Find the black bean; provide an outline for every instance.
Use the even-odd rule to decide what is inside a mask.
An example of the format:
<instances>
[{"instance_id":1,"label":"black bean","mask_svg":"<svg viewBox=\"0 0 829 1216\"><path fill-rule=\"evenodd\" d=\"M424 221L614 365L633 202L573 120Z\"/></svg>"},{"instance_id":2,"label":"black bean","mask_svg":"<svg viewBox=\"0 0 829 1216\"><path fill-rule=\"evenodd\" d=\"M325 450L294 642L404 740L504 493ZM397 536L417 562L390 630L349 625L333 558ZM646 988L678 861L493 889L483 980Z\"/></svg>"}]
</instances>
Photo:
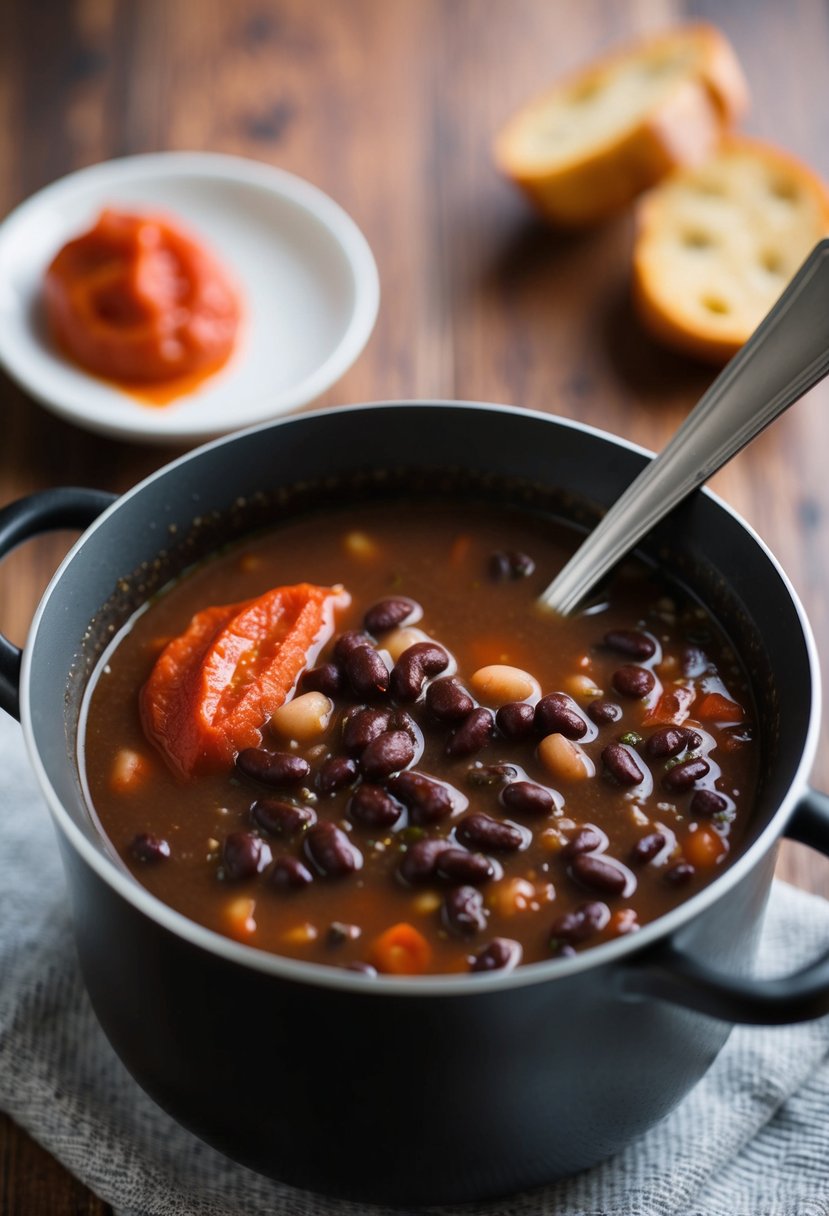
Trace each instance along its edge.
<instances>
[{"instance_id":1,"label":"black bean","mask_svg":"<svg viewBox=\"0 0 829 1216\"><path fill-rule=\"evenodd\" d=\"M648 635L642 631L618 629L606 633L603 640L606 647L616 652L632 658L643 660L652 657L656 651L656 642Z\"/></svg>"},{"instance_id":2,"label":"black bean","mask_svg":"<svg viewBox=\"0 0 829 1216\"><path fill-rule=\"evenodd\" d=\"M362 867L362 855L349 839L345 832L330 821L322 821L313 826L308 832L305 838L305 847L309 856L319 871L325 876L334 878L343 877Z\"/></svg>"},{"instance_id":3,"label":"black bean","mask_svg":"<svg viewBox=\"0 0 829 1216\"><path fill-rule=\"evenodd\" d=\"M503 551L495 551L490 556L488 562L488 569L490 577L496 582L505 581L510 578L510 561L507 553Z\"/></svg>"},{"instance_id":4,"label":"black bean","mask_svg":"<svg viewBox=\"0 0 829 1216\"><path fill-rule=\"evenodd\" d=\"M693 865L687 862L678 862L665 870L663 876L665 881L672 885L682 885L690 881L695 873L695 869Z\"/></svg>"},{"instance_id":5,"label":"black bean","mask_svg":"<svg viewBox=\"0 0 829 1216\"><path fill-rule=\"evenodd\" d=\"M476 888L469 886L460 886L449 891L445 898L443 908L444 921L449 929L457 935L471 936L485 928L487 923L482 894Z\"/></svg>"},{"instance_id":6,"label":"black bean","mask_svg":"<svg viewBox=\"0 0 829 1216\"><path fill-rule=\"evenodd\" d=\"M437 857L436 872L438 876L451 882L476 886L494 877L495 869L490 859L481 853L475 853L462 849L451 847L440 852Z\"/></svg>"},{"instance_id":7,"label":"black bean","mask_svg":"<svg viewBox=\"0 0 829 1216\"><path fill-rule=\"evenodd\" d=\"M496 819L482 812L471 812L463 817L458 823L456 830L456 837L462 844L487 851L510 852L517 851L529 841L528 833L517 825L506 821Z\"/></svg>"},{"instance_id":8,"label":"black bean","mask_svg":"<svg viewBox=\"0 0 829 1216\"><path fill-rule=\"evenodd\" d=\"M463 719L474 707L474 701L467 691L452 677L446 677L432 681L426 692L426 703L432 715L440 721L457 721Z\"/></svg>"},{"instance_id":9,"label":"black bean","mask_svg":"<svg viewBox=\"0 0 829 1216\"><path fill-rule=\"evenodd\" d=\"M694 757L674 766L665 773L662 779L662 784L665 789L674 792L681 792L691 788L696 782L710 771L709 763L703 757Z\"/></svg>"},{"instance_id":10,"label":"black bean","mask_svg":"<svg viewBox=\"0 0 829 1216\"><path fill-rule=\"evenodd\" d=\"M271 852L269 846L259 837L247 831L238 831L230 834L225 838L222 848L222 864L225 877L234 881L251 877L266 868L271 860Z\"/></svg>"},{"instance_id":11,"label":"black bean","mask_svg":"<svg viewBox=\"0 0 829 1216\"><path fill-rule=\"evenodd\" d=\"M596 699L587 706L587 712L592 721L598 725L602 725L618 721L622 716L622 708L617 703L603 699Z\"/></svg>"},{"instance_id":12,"label":"black bean","mask_svg":"<svg viewBox=\"0 0 829 1216\"><path fill-rule=\"evenodd\" d=\"M391 713L389 709L362 708L347 715L343 721L342 742L346 750L353 755L357 755L364 751L368 744L389 728Z\"/></svg>"},{"instance_id":13,"label":"black bean","mask_svg":"<svg viewBox=\"0 0 829 1216\"><path fill-rule=\"evenodd\" d=\"M299 683L299 692L317 691L334 698L340 691L342 687L342 675L340 670L334 663L326 663L316 667L308 669L302 674Z\"/></svg>"},{"instance_id":14,"label":"black bean","mask_svg":"<svg viewBox=\"0 0 829 1216\"><path fill-rule=\"evenodd\" d=\"M501 802L508 809L518 814L534 816L547 816L553 811L555 804L553 794L546 788L530 781L515 781L506 786L501 793Z\"/></svg>"},{"instance_id":15,"label":"black bean","mask_svg":"<svg viewBox=\"0 0 829 1216\"><path fill-rule=\"evenodd\" d=\"M466 780L471 785L479 787L492 787L503 786L512 781L519 775L516 767L507 763L497 763L484 765L477 763L470 766L467 771Z\"/></svg>"},{"instance_id":16,"label":"black bean","mask_svg":"<svg viewBox=\"0 0 829 1216\"><path fill-rule=\"evenodd\" d=\"M236 768L244 775L271 786L290 786L298 784L309 776L310 768L309 762L299 755L281 752L273 752L263 748L248 748L240 752L236 758Z\"/></svg>"},{"instance_id":17,"label":"black bean","mask_svg":"<svg viewBox=\"0 0 829 1216\"><path fill-rule=\"evenodd\" d=\"M388 693L390 678L388 669L377 650L369 645L360 645L351 650L343 662L343 672L354 694L360 698L371 699L384 696Z\"/></svg>"},{"instance_id":18,"label":"black bean","mask_svg":"<svg viewBox=\"0 0 829 1216\"><path fill-rule=\"evenodd\" d=\"M628 878L624 870L610 859L602 855L583 853L573 858L569 867L570 873L578 882L587 887L611 895L622 895L628 885Z\"/></svg>"},{"instance_id":19,"label":"black bean","mask_svg":"<svg viewBox=\"0 0 829 1216\"><path fill-rule=\"evenodd\" d=\"M626 786L631 786L639 784L644 780L644 775L632 751L622 743L612 743L605 747L600 755L606 768L619 784Z\"/></svg>"},{"instance_id":20,"label":"black bean","mask_svg":"<svg viewBox=\"0 0 829 1216\"><path fill-rule=\"evenodd\" d=\"M366 613L364 619L364 627L370 634L377 634L385 632L418 618L421 613L420 607L414 600L398 596L382 600L372 606Z\"/></svg>"},{"instance_id":21,"label":"black bean","mask_svg":"<svg viewBox=\"0 0 829 1216\"><path fill-rule=\"evenodd\" d=\"M500 707L496 714L496 725L506 739L513 740L519 740L530 737L534 730L535 707L525 702L512 702Z\"/></svg>"},{"instance_id":22,"label":"black bean","mask_svg":"<svg viewBox=\"0 0 829 1216\"><path fill-rule=\"evenodd\" d=\"M631 860L637 864L644 864L649 862L659 854L667 843L666 838L663 833L656 831L647 834L639 839L631 851Z\"/></svg>"},{"instance_id":23,"label":"black bean","mask_svg":"<svg viewBox=\"0 0 829 1216\"><path fill-rule=\"evenodd\" d=\"M331 923L326 933L326 944L332 947L337 947L349 941L355 941L362 935L359 926L344 922L336 921Z\"/></svg>"},{"instance_id":24,"label":"black bean","mask_svg":"<svg viewBox=\"0 0 829 1216\"><path fill-rule=\"evenodd\" d=\"M335 644L333 651L333 661L341 667L354 649L371 643L371 639L362 631L350 630L340 635Z\"/></svg>"},{"instance_id":25,"label":"black bean","mask_svg":"<svg viewBox=\"0 0 829 1216\"><path fill-rule=\"evenodd\" d=\"M610 910L605 903L598 901L591 901L569 911L559 914L550 925L550 944L553 949L563 942L570 943L582 941L605 928L610 919Z\"/></svg>"},{"instance_id":26,"label":"black bean","mask_svg":"<svg viewBox=\"0 0 829 1216\"><path fill-rule=\"evenodd\" d=\"M292 888L299 889L313 882L313 876L310 870L299 859L292 856L281 856L276 859L268 876L268 881L273 885L280 888Z\"/></svg>"},{"instance_id":27,"label":"black bean","mask_svg":"<svg viewBox=\"0 0 829 1216\"><path fill-rule=\"evenodd\" d=\"M555 692L542 697L536 706L534 720L536 730L545 735L558 732L571 740L582 739L588 730L587 724L570 697L563 693Z\"/></svg>"},{"instance_id":28,"label":"black bean","mask_svg":"<svg viewBox=\"0 0 829 1216\"><path fill-rule=\"evenodd\" d=\"M692 815L708 817L727 811L729 805L728 800L713 790L705 789L699 789L694 792L690 803L689 810Z\"/></svg>"},{"instance_id":29,"label":"black bean","mask_svg":"<svg viewBox=\"0 0 829 1216\"><path fill-rule=\"evenodd\" d=\"M406 731L409 735L416 747L422 746L423 737L422 733L411 715L407 711L397 708L393 710L389 719L389 729L399 731L399 730Z\"/></svg>"},{"instance_id":30,"label":"black bean","mask_svg":"<svg viewBox=\"0 0 829 1216\"><path fill-rule=\"evenodd\" d=\"M358 778L358 766L355 760L349 757L333 756L327 759L320 768L318 776L318 787L322 793L331 793L351 784Z\"/></svg>"},{"instance_id":31,"label":"black bean","mask_svg":"<svg viewBox=\"0 0 829 1216\"><path fill-rule=\"evenodd\" d=\"M363 751L360 762L364 776L373 781L385 778L405 768L413 761L415 753L414 743L408 732L401 730L388 730L377 736Z\"/></svg>"},{"instance_id":32,"label":"black bean","mask_svg":"<svg viewBox=\"0 0 829 1216\"><path fill-rule=\"evenodd\" d=\"M648 754L655 758L665 758L674 756L684 749L698 747L702 741L700 735L691 729L679 726L667 726L654 732L649 738L645 746Z\"/></svg>"},{"instance_id":33,"label":"black bean","mask_svg":"<svg viewBox=\"0 0 829 1216\"><path fill-rule=\"evenodd\" d=\"M170 846L167 840L150 833L143 833L135 836L130 845L130 851L134 858L145 863L155 863L169 858L171 854Z\"/></svg>"},{"instance_id":34,"label":"black bean","mask_svg":"<svg viewBox=\"0 0 829 1216\"><path fill-rule=\"evenodd\" d=\"M315 811L310 806L299 806L289 802L270 798L262 798L252 803L249 812L256 825L269 834L280 837L289 838L313 825L317 818Z\"/></svg>"},{"instance_id":35,"label":"black bean","mask_svg":"<svg viewBox=\"0 0 829 1216\"><path fill-rule=\"evenodd\" d=\"M577 830L573 837L571 837L561 850L561 856L565 858L571 858L583 853L594 852L606 843L606 838L594 827L587 825Z\"/></svg>"},{"instance_id":36,"label":"black bean","mask_svg":"<svg viewBox=\"0 0 829 1216\"><path fill-rule=\"evenodd\" d=\"M414 701L419 698L425 680L443 672L449 664L449 656L443 647L431 642L418 642L409 647L400 655L391 673L391 689L394 699L401 701Z\"/></svg>"},{"instance_id":37,"label":"black bean","mask_svg":"<svg viewBox=\"0 0 829 1216\"><path fill-rule=\"evenodd\" d=\"M387 783L389 791L408 808L410 821L414 825L427 825L445 818L451 814L454 808L454 800L447 786L422 774L406 770L391 778Z\"/></svg>"},{"instance_id":38,"label":"black bean","mask_svg":"<svg viewBox=\"0 0 829 1216\"><path fill-rule=\"evenodd\" d=\"M490 577L495 581L517 580L531 576L535 569L535 561L528 555L519 551L495 551L490 556L488 566Z\"/></svg>"},{"instance_id":39,"label":"black bean","mask_svg":"<svg viewBox=\"0 0 829 1216\"><path fill-rule=\"evenodd\" d=\"M510 970L520 964L522 956L522 948L520 943L511 939L501 938L495 938L476 954L471 965L470 970L475 973L483 973L498 970Z\"/></svg>"},{"instance_id":40,"label":"black bean","mask_svg":"<svg viewBox=\"0 0 829 1216\"><path fill-rule=\"evenodd\" d=\"M709 668L709 661L704 651L696 646L687 646L682 650L681 665L683 676L690 678L697 678L704 674Z\"/></svg>"},{"instance_id":41,"label":"black bean","mask_svg":"<svg viewBox=\"0 0 829 1216\"><path fill-rule=\"evenodd\" d=\"M381 786L364 782L357 788L348 805L348 815L354 821L370 828L383 828L393 826L401 816L404 808Z\"/></svg>"},{"instance_id":42,"label":"black bean","mask_svg":"<svg viewBox=\"0 0 829 1216\"><path fill-rule=\"evenodd\" d=\"M430 882L435 876L437 862L440 855L452 847L448 841L441 839L423 839L409 846L401 858L398 869L400 876L408 883L413 885Z\"/></svg>"},{"instance_id":43,"label":"black bean","mask_svg":"<svg viewBox=\"0 0 829 1216\"><path fill-rule=\"evenodd\" d=\"M492 738L494 731L494 720L491 710L480 707L473 710L450 736L445 747L446 754L452 757L461 757L470 755L482 749Z\"/></svg>"},{"instance_id":44,"label":"black bean","mask_svg":"<svg viewBox=\"0 0 829 1216\"><path fill-rule=\"evenodd\" d=\"M612 678L613 685L617 692L625 696L636 699L644 698L655 686L655 677L649 669L634 665L625 665L614 672Z\"/></svg>"}]
</instances>

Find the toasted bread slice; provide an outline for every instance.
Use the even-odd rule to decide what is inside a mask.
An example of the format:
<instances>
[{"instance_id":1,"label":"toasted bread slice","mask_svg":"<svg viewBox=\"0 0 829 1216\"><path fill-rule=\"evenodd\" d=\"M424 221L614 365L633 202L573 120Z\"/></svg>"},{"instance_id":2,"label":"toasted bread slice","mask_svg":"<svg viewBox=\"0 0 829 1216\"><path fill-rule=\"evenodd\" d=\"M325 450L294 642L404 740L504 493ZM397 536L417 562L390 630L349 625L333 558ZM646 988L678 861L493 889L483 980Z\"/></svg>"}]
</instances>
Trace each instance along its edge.
<instances>
[{"instance_id":1,"label":"toasted bread slice","mask_svg":"<svg viewBox=\"0 0 829 1216\"><path fill-rule=\"evenodd\" d=\"M748 104L748 91L742 70L730 44L715 27L701 24L680 27L598 60L523 107L502 129L494 144L496 166L523 189L548 220L565 227L584 227L610 217L679 166L700 163L716 148L723 132L742 116Z\"/></svg>"},{"instance_id":2,"label":"toasted bread slice","mask_svg":"<svg viewBox=\"0 0 829 1216\"><path fill-rule=\"evenodd\" d=\"M767 313L815 244L829 233L829 188L810 169L782 150L746 137L730 136L714 157L698 168L678 172L639 203L633 263L633 290L635 306L649 333L671 347L720 365L733 356Z\"/></svg>"}]
</instances>

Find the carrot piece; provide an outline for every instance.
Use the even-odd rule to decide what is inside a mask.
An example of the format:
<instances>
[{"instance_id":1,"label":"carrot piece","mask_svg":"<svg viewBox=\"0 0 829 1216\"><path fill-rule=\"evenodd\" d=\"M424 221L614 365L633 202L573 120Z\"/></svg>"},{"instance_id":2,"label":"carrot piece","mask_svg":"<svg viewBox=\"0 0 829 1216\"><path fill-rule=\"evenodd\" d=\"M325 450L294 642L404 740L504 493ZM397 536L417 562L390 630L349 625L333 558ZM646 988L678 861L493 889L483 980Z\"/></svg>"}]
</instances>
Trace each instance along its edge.
<instances>
[{"instance_id":1,"label":"carrot piece","mask_svg":"<svg viewBox=\"0 0 829 1216\"><path fill-rule=\"evenodd\" d=\"M643 720L643 725L680 725L688 716L696 695L695 690L679 685L663 692L653 707L648 711Z\"/></svg>"},{"instance_id":2,"label":"carrot piece","mask_svg":"<svg viewBox=\"0 0 829 1216\"><path fill-rule=\"evenodd\" d=\"M718 722L738 723L745 720L745 714L743 709L739 704L717 692L713 692L705 695L700 702L697 708L697 715L700 719Z\"/></svg>"},{"instance_id":3,"label":"carrot piece","mask_svg":"<svg viewBox=\"0 0 829 1216\"><path fill-rule=\"evenodd\" d=\"M422 974L427 971L431 961L432 952L429 944L421 933L408 922L400 922L386 930L373 941L369 954L369 960L380 972L389 974L410 975Z\"/></svg>"},{"instance_id":4,"label":"carrot piece","mask_svg":"<svg viewBox=\"0 0 829 1216\"><path fill-rule=\"evenodd\" d=\"M142 692L140 706L145 732L177 770L188 776L198 771L230 765L238 751L261 744L261 729L275 709L283 704L300 674L332 634L334 609L348 602L343 592L307 584L272 589L256 599L239 604L210 607L195 615L184 633L169 643L158 659Z\"/></svg>"}]
</instances>

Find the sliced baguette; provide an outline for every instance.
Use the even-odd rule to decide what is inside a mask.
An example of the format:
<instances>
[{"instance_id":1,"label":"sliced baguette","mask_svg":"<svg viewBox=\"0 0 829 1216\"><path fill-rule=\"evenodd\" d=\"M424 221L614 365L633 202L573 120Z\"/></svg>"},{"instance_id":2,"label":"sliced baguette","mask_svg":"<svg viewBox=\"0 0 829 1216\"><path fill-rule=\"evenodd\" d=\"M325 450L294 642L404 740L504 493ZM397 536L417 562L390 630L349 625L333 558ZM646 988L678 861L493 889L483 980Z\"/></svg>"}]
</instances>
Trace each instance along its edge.
<instances>
[{"instance_id":1,"label":"sliced baguette","mask_svg":"<svg viewBox=\"0 0 829 1216\"><path fill-rule=\"evenodd\" d=\"M633 299L643 324L654 337L677 350L719 365L728 361L756 328L817 241L829 234L829 191L823 181L791 155L765 143L742 136L730 136L715 156L698 168L680 171L643 199L637 208L637 232L633 256Z\"/></svg>"},{"instance_id":2,"label":"sliced baguette","mask_svg":"<svg viewBox=\"0 0 829 1216\"><path fill-rule=\"evenodd\" d=\"M682 26L600 59L527 104L506 124L494 141L494 159L500 170L522 188L547 219L562 227L584 227L608 218L679 166L699 163L715 149L723 132L741 117L748 104L748 89L736 55L725 37L712 25Z\"/></svg>"}]
</instances>

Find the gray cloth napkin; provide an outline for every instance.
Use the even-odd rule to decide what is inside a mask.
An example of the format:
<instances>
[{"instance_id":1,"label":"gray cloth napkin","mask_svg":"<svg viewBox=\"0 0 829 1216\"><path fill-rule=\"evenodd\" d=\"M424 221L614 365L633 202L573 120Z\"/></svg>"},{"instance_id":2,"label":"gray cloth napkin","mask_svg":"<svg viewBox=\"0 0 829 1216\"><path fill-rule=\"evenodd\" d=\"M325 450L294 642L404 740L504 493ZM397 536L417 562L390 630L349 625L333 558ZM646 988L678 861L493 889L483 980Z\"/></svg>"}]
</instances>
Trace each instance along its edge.
<instances>
[{"instance_id":1,"label":"gray cloth napkin","mask_svg":"<svg viewBox=\"0 0 829 1216\"><path fill-rule=\"evenodd\" d=\"M164 1115L126 1073L100 1031L79 978L64 885L53 831L26 759L19 726L0 714L0 1106L73 1173L124 1216L355 1216L363 1207L321 1198L264 1180L206 1147ZM710 1072L672 1115L614 1159L570 1180L480 1207L439 1210L481 1216L829 1216L829 1018L797 1027L736 1029ZM764 931L761 969L764 974L785 973L825 949L829 939L829 904L778 882L773 892Z\"/></svg>"}]
</instances>

